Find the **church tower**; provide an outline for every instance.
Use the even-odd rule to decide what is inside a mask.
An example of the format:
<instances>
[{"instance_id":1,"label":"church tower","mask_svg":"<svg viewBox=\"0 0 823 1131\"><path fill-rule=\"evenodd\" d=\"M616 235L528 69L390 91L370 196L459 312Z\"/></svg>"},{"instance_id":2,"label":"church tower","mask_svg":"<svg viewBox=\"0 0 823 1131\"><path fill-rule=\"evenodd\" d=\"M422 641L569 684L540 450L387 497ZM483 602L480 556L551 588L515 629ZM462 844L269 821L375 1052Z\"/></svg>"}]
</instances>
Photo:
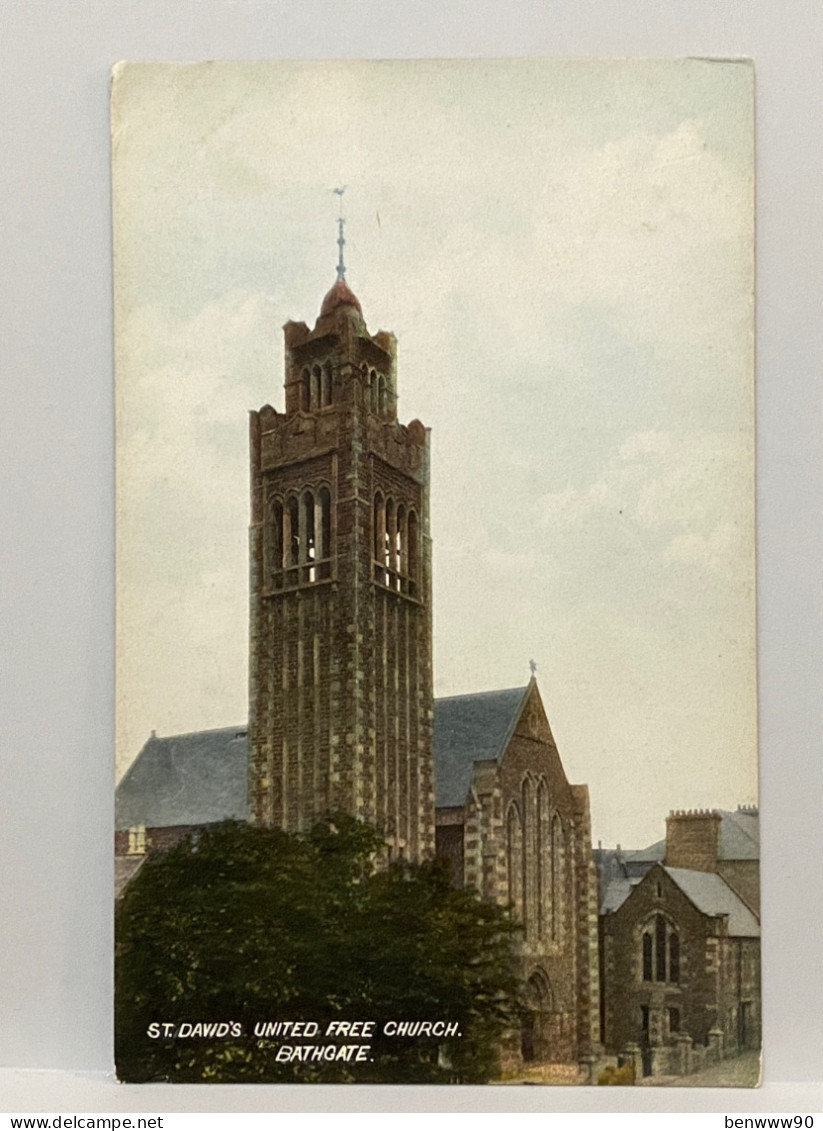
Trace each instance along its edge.
<instances>
[{"instance_id":1,"label":"church tower","mask_svg":"<svg viewBox=\"0 0 823 1131\"><path fill-rule=\"evenodd\" d=\"M266 406L251 415L249 806L251 822L300 832L328 812L343 811L381 827L393 856L419 861L434 852L432 721L431 543L429 525L429 434L417 419L405 426L397 422L396 339L390 332L368 333L359 302L344 280L341 221L338 279L325 297L315 327L288 321L285 332L285 414Z\"/></svg>"}]
</instances>

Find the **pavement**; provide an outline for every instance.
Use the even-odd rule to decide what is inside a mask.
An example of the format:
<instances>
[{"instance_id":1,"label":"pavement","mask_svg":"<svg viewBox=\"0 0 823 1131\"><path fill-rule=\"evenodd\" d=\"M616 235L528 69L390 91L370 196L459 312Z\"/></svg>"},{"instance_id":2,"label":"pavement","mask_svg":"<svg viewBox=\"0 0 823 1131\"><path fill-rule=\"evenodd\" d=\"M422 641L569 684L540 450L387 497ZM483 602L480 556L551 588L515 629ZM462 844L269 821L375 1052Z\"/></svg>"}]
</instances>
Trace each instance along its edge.
<instances>
[{"instance_id":1,"label":"pavement","mask_svg":"<svg viewBox=\"0 0 823 1131\"><path fill-rule=\"evenodd\" d=\"M709 1087L756 1087L760 1079L760 1050L746 1052L736 1057L728 1059L697 1072L686 1076L670 1076L648 1077L638 1080L637 1084L644 1086Z\"/></svg>"}]
</instances>

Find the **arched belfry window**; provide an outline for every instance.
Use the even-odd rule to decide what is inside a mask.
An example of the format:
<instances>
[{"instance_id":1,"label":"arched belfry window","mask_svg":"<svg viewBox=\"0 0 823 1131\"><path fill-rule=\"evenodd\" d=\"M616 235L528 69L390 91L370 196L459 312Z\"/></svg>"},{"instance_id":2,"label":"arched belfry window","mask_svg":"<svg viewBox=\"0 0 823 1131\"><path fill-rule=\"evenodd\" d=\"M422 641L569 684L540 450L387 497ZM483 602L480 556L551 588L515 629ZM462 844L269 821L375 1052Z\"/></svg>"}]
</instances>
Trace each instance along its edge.
<instances>
[{"instance_id":1,"label":"arched belfry window","mask_svg":"<svg viewBox=\"0 0 823 1131\"><path fill-rule=\"evenodd\" d=\"M284 549L283 545L284 523L284 508L281 500L275 498L270 505L269 510L268 520L264 534L264 565L265 575L274 589L282 589L284 581Z\"/></svg>"},{"instance_id":2,"label":"arched belfry window","mask_svg":"<svg viewBox=\"0 0 823 1131\"><path fill-rule=\"evenodd\" d=\"M393 580L396 573L396 519L395 504L391 498L387 498L385 506L385 534L383 552L383 558L386 571L386 584L393 587Z\"/></svg>"},{"instance_id":3,"label":"arched belfry window","mask_svg":"<svg viewBox=\"0 0 823 1131\"><path fill-rule=\"evenodd\" d=\"M378 377L378 400L377 409L379 414L382 415L386 412L387 405L386 386L386 381L384 376L381 373Z\"/></svg>"},{"instance_id":4,"label":"arched belfry window","mask_svg":"<svg viewBox=\"0 0 823 1131\"><path fill-rule=\"evenodd\" d=\"M377 582L385 583L386 574L384 557L385 551L386 527L386 520L385 501L380 491L375 494L373 512L374 542L373 551L374 577Z\"/></svg>"},{"instance_id":5,"label":"arched belfry window","mask_svg":"<svg viewBox=\"0 0 823 1131\"><path fill-rule=\"evenodd\" d=\"M329 489L325 486L321 486L317 494L315 524L317 542L316 553L316 580L327 580L331 575L331 498Z\"/></svg>"},{"instance_id":6,"label":"arched belfry window","mask_svg":"<svg viewBox=\"0 0 823 1131\"><path fill-rule=\"evenodd\" d=\"M677 984L680 980L680 943L678 930L664 914L657 913L647 923L641 937L641 969L643 981L651 981Z\"/></svg>"},{"instance_id":7,"label":"arched belfry window","mask_svg":"<svg viewBox=\"0 0 823 1131\"><path fill-rule=\"evenodd\" d=\"M331 577L331 495L328 487L323 485L316 492L307 488L298 495L290 494L285 501L275 500L270 507L264 544L264 566L268 585L275 590L313 583Z\"/></svg>"},{"instance_id":8,"label":"arched belfry window","mask_svg":"<svg viewBox=\"0 0 823 1131\"><path fill-rule=\"evenodd\" d=\"M394 547L395 566L394 587L399 590L403 591L403 580L407 574L407 525L406 509L402 503L398 505L395 517Z\"/></svg>"},{"instance_id":9,"label":"arched belfry window","mask_svg":"<svg viewBox=\"0 0 823 1131\"><path fill-rule=\"evenodd\" d=\"M407 567L407 590L410 596L416 597L418 589L419 554L418 541L418 519L414 510L409 510L407 522L407 551L406 555Z\"/></svg>"},{"instance_id":10,"label":"arched belfry window","mask_svg":"<svg viewBox=\"0 0 823 1131\"><path fill-rule=\"evenodd\" d=\"M307 367L301 372L300 387L300 409L304 412L309 412L311 407L311 375Z\"/></svg>"},{"instance_id":11,"label":"arched belfry window","mask_svg":"<svg viewBox=\"0 0 823 1131\"><path fill-rule=\"evenodd\" d=\"M292 586L298 583L297 568L299 564L300 552L300 534L299 505L296 497L292 495L287 499L285 515L284 542L286 546L285 562L286 566L286 584Z\"/></svg>"},{"instance_id":12,"label":"arched belfry window","mask_svg":"<svg viewBox=\"0 0 823 1131\"><path fill-rule=\"evenodd\" d=\"M314 365L312 370L311 379L311 389L310 406L313 410L320 407L321 399L321 371L319 365Z\"/></svg>"},{"instance_id":13,"label":"arched belfry window","mask_svg":"<svg viewBox=\"0 0 823 1131\"><path fill-rule=\"evenodd\" d=\"M320 401L321 407L329 407L332 403L332 371L330 363L326 362L322 367L321 380L321 399Z\"/></svg>"},{"instance_id":14,"label":"arched belfry window","mask_svg":"<svg viewBox=\"0 0 823 1131\"><path fill-rule=\"evenodd\" d=\"M419 590L419 521L415 511L402 502L396 502L390 497L384 498L382 492L376 491L373 504L373 574L375 581L397 592L416 597Z\"/></svg>"},{"instance_id":15,"label":"arched belfry window","mask_svg":"<svg viewBox=\"0 0 823 1131\"><path fill-rule=\"evenodd\" d=\"M313 494L309 491L304 491L301 501L300 527L301 563L300 581L304 583L316 581L314 564L315 558L315 511Z\"/></svg>"}]
</instances>

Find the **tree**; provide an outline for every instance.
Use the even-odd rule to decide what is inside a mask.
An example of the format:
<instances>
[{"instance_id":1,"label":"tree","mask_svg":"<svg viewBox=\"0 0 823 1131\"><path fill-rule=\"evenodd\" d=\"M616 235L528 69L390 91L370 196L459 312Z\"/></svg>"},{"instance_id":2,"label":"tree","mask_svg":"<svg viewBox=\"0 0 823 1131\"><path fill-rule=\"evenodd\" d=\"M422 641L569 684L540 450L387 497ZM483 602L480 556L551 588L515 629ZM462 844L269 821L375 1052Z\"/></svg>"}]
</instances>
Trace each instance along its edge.
<instances>
[{"instance_id":1,"label":"tree","mask_svg":"<svg viewBox=\"0 0 823 1131\"><path fill-rule=\"evenodd\" d=\"M496 1074L501 1039L517 1022L519 1006L514 946L517 929L502 909L452 885L443 862L382 865L384 845L375 829L347 817L334 817L302 837L231 822L209 828L148 859L124 893L116 914L116 1054L119 1078L129 1081L483 1082ZM284 1060L284 1049L308 1046L369 1046L362 1059ZM387 1022L444 1021L455 1027L452 1035L397 1036L382 1031ZM318 1035L262 1035L265 1022L315 1023ZM326 1035L330 1022L373 1022L373 1036Z\"/></svg>"}]
</instances>

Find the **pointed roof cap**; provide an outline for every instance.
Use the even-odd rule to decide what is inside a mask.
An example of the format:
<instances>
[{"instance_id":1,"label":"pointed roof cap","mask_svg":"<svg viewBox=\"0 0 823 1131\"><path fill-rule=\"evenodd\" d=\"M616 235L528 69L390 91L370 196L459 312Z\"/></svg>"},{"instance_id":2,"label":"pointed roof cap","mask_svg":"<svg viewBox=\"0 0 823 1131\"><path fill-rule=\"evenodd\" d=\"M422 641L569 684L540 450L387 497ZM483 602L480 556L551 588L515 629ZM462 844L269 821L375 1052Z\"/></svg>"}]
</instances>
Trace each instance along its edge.
<instances>
[{"instance_id":1,"label":"pointed roof cap","mask_svg":"<svg viewBox=\"0 0 823 1131\"><path fill-rule=\"evenodd\" d=\"M321 306L320 317L328 316L341 306L352 306L362 315L362 309L359 301L347 284L344 279L339 278L326 295Z\"/></svg>"}]
</instances>

